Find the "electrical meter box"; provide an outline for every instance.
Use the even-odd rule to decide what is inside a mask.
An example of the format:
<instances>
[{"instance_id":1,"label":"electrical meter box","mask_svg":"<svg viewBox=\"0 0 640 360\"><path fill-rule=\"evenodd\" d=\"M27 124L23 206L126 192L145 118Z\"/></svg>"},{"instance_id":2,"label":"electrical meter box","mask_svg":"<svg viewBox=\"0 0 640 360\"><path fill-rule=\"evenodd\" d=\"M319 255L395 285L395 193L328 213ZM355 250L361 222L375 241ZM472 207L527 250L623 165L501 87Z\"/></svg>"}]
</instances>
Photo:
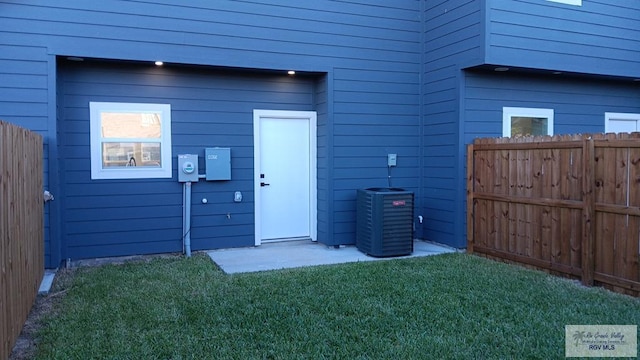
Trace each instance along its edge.
<instances>
[{"instance_id":1,"label":"electrical meter box","mask_svg":"<svg viewBox=\"0 0 640 360\"><path fill-rule=\"evenodd\" d=\"M231 180L231 165L230 148L205 148L206 181L225 180Z\"/></svg>"},{"instance_id":2,"label":"electrical meter box","mask_svg":"<svg viewBox=\"0 0 640 360\"><path fill-rule=\"evenodd\" d=\"M178 182L198 182L198 155L190 154L184 154L182 155L178 155Z\"/></svg>"}]
</instances>

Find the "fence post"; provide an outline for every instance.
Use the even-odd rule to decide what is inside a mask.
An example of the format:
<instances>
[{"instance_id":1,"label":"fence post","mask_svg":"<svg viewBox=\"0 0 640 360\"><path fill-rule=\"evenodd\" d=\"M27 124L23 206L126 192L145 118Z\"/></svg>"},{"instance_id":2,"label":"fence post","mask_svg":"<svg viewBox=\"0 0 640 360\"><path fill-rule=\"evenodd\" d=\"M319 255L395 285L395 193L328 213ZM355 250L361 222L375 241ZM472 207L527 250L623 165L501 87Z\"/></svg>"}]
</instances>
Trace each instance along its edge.
<instances>
[{"instance_id":1,"label":"fence post","mask_svg":"<svg viewBox=\"0 0 640 360\"><path fill-rule=\"evenodd\" d=\"M593 188L595 181L595 160L594 141L590 136L583 139L583 182L582 186L583 208L583 231L581 264L582 272L581 276L583 285L593 286L595 269L594 258L594 231L595 211L594 202L595 193Z\"/></svg>"},{"instance_id":2,"label":"fence post","mask_svg":"<svg viewBox=\"0 0 640 360\"><path fill-rule=\"evenodd\" d=\"M474 238L473 233L474 235L474 203L473 205L474 199L473 190L475 174L474 173L474 157L473 144L469 144L467 147L467 204L467 250L469 253L473 253Z\"/></svg>"}]
</instances>

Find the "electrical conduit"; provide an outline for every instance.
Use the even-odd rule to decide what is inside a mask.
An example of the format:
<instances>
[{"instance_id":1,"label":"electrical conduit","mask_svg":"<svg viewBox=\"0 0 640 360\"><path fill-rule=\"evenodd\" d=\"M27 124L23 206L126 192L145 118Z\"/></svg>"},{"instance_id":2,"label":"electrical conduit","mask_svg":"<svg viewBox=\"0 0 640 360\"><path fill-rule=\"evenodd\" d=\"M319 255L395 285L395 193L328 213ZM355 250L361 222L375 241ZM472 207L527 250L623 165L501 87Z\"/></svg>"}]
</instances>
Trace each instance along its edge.
<instances>
[{"instance_id":1,"label":"electrical conduit","mask_svg":"<svg viewBox=\"0 0 640 360\"><path fill-rule=\"evenodd\" d=\"M191 223L191 182L185 182L183 185L183 250L187 257L191 257L191 241L190 237Z\"/></svg>"}]
</instances>

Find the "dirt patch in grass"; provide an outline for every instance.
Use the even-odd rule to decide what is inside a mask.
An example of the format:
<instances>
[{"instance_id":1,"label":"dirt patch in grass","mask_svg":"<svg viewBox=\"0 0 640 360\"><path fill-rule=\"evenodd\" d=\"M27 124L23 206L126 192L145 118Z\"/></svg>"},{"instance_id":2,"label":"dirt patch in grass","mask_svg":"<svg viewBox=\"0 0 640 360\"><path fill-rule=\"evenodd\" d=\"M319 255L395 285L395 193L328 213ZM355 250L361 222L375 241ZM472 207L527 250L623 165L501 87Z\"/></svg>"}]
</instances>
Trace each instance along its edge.
<instances>
[{"instance_id":1,"label":"dirt patch in grass","mask_svg":"<svg viewBox=\"0 0 640 360\"><path fill-rule=\"evenodd\" d=\"M9 360L15 360L32 359L35 357L37 345L37 334L43 325L43 321L47 315L53 315L56 308L56 304L63 298L67 290L62 284L67 282L71 277L72 269L64 269L58 271L54 280L55 283L52 289L60 289L56 291L52 291L47 294L37 296L21 332L10 355Z\"/></svg>"},{"instance_id":2,"label":"dirt patch in grass","mask_svg":"<svg viewBox=\"0 0 640 360\"><path fill-rule=\"evenodd\" d=\"M50 293L37 296L27 319L10 355L9 360L18 360L33 359L36 354L37 345L38 340L37 336L38 332L44 325L44 320L49 316L55 316L55 311L59 308L57 305L64 297L70 288L74 270L84 267L96 267L111 264L119 265L131 262L148 262L155 258L174 258L181 255L174 253L170 254L142 255L81 260L72 262L70 268L59 269L56 273L51 289Z\"/></svg>"}]
</instances>

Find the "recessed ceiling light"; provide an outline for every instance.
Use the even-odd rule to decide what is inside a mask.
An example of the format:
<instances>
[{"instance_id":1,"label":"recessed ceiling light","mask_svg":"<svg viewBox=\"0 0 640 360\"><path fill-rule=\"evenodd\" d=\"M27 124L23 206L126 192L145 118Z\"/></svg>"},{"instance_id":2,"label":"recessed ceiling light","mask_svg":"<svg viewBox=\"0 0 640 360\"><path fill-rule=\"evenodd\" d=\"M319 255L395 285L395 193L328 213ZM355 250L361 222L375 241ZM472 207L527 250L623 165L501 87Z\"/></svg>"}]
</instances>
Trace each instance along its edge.
<instances>
[{"instance_id":1,"label":"recessed ceiling light","mask_svg":"<svg viewBox=\"0 0 640 360\"><path fill-rule=\"evenodd\" d=\"M494 70L494 71L499 72L505 72L509 70L509 68L507 67L496 67Z\"/></svg>"},{"instance_id":2,"label":"recessed ceiling light","mask_svg":"<svg viewBox=\"0 0 640 360\"><path fill-rule=\"evenodd\" d=\"M164 65L163 64L163 62L161 61L155 61L155 65L160 66Z\"/></svg>"},{"instance_id":3,"label":"recessed ceiling light","mask_svg":"<svg viewBox=\"0 0 640 360\"><path fill-rule=\"evenodd\" d=\"M297 73L295 71L291 70L290 69L287 73L290 75L294 75Z\"/></svg>"},{"instance_id":4,"label":"recessed ceiling light","mask_svg":"<svg viewBox=\"0 0 640 360\"><path fill-rule=\"evenodd\" d=\"M559 75L563 73L564 72L558 71L553 72L554 75Z\"/></svg>"}]
</instances>

